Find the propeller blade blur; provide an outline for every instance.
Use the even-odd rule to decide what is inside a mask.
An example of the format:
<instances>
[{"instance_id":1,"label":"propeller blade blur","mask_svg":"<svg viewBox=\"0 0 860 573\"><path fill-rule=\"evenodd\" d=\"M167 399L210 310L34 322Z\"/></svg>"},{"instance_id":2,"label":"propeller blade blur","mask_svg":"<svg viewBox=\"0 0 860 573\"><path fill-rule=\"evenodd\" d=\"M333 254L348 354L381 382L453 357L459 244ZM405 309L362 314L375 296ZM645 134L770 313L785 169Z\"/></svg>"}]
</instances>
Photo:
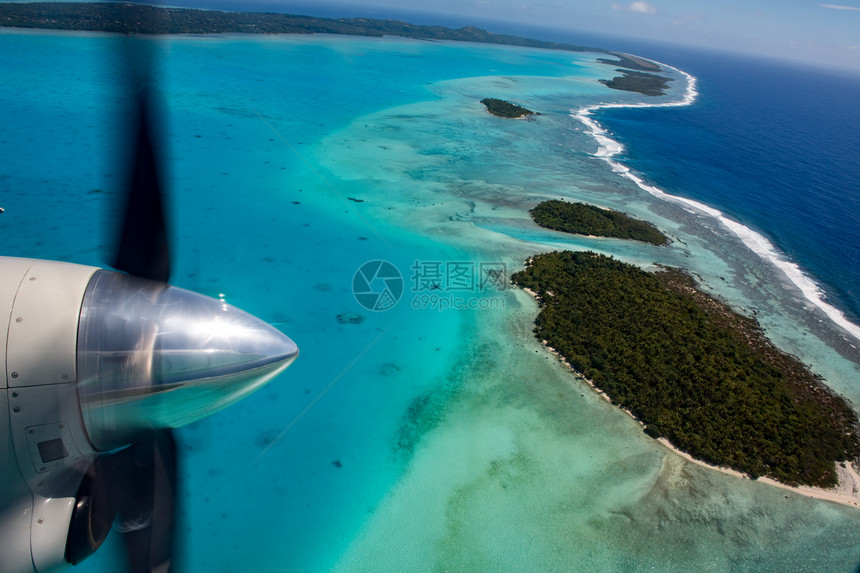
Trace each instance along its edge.
<instances>
[{"instance_id":1,"label":"propeller blade blur","mask_svg":"<svg viewBox=\"0 0 860 573\"><path fill-rule=\"evenodd\" d=\"M166 283L171 273L166 211L162 195L162 183L154 137L147 89L142 88L136 100L137 132L133 161L117 248L112 267L133 275Z\"/></svg>"},{"instance_id":2,"label":"propeller blade blur","mask_svg":"<svg viewBox=\"0 0 860 573\"><path fill-rule=\"evenodd\" d=\"M178 464L177 447L172 431L153 432L151 438L137 442L125 450L111 456L115 465L115 475L122 486L115 489L117 497L115 502L119 512L118 529L122 533L127 556L128 570L132 573L167 573L175 570L173 562L178 479Z\"/></svg>"}]
</instances>

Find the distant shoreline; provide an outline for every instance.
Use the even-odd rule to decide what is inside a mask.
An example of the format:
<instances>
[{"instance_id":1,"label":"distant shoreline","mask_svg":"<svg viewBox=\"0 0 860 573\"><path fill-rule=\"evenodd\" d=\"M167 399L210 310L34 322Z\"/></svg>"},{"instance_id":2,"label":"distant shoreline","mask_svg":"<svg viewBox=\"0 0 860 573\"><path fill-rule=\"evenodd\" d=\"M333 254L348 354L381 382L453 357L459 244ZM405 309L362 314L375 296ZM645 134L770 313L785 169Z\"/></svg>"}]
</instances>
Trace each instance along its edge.
<instances>
[{"instance_id":1,"label":"distant shoreline","mask_svg":"<svg viewBox=\"0 0 860 573\"><path fill-rule=\"evenodd\" d=\"M450 40L608 54L620 59L612 65L623 63L646 66L630 69L650 69L647 60L629 57L609 50L564 43L551 42L493 33L471 26L455 29L433 25L414 25L403 21L362 18L326 18L266 12L233 12L187 8L171 8L139 4L80 2L42 2L26 3L0 2L0 27L70 30L153 35L178 34L211 34L232 33L255 34L334 34L379 37L388 35L419 39Z\"/></svg>"},{"instance_id":2,"label":"distant shoreline","mask_svg":"<svg viewBox=\"0 0 860 573\"><path fill-rule=\"evenodd\" d=\"M454 29L435 25L414 25L403 21L362 18L325 18L267 12L233 12L187 8L160 7L140 4L77 2L42 2L28 3L0 2L0 27L13 28L102 32L128 35L211 34L237 33L246 34L333 34L372 37L394 36L426 40L443 40L605 54L618 59L597 58L597 62L626 69L615 70L623 75L602 81L607 87L651 96L663 95L670 79L644 72L661 72L662 66L643 58L600 48L530 39L511 35L497 34L472 26Z\"/></svg>"}]
</instances>

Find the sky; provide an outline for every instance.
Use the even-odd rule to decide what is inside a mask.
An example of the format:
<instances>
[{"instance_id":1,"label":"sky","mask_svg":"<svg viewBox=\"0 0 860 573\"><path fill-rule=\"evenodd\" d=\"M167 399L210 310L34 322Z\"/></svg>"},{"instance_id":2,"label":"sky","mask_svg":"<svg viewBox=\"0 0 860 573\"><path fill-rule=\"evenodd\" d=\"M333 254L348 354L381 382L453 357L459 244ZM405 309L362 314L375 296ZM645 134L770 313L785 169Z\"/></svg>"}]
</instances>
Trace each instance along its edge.
<instances>
[{"instance_id":1,"label":"sky","mask_svg":"<svg viewBox=\"0 0 860 573\"><path fill-rule=\"evenodd\" d=\"M155 3L221 9L260 9L298 14L343 17L395 17L417 23L443 23L450 26L475 24L496 32L487 22L547 27L600 35L621 36L731 51L847 69L860 73L860 0L678 0L339 0L329 1L305 0L163 0Z\"/></svg>"},{"instance_id":2,"label":"sky","mask_svg":"<svg viewBox=\"0 0 860 573\"><path fill-rule=\"evenodd\" d=\"M834 3L809 0L489 0L337 0L340 16L379 16L387 10L400 14L410 11L448 15L448 19L460 17L465 26L471 17L484 23L488 20L557 28L605 35L622 36L732 51L849 69L860 73L860 0L829 0ZM304 14L316 3L311 0L255 0L255 5L268 5L288 12L290 7L303 9ZM195 0L199 4L205 4L207 0Z\"/></svg>"},{"instance_id":3,"label":"sky","mask_svg":"<svg viewBox=\"0 0 860 573\"><path fill-rule=\"evenodd\" d=\"M684 44L849 68L860 72L860 0L834 0L830 3L811 0L536 0L361 0L339 0L342 5L373 6L455 14L487 20L499 20Z\"/></svg>"}]
</instances>

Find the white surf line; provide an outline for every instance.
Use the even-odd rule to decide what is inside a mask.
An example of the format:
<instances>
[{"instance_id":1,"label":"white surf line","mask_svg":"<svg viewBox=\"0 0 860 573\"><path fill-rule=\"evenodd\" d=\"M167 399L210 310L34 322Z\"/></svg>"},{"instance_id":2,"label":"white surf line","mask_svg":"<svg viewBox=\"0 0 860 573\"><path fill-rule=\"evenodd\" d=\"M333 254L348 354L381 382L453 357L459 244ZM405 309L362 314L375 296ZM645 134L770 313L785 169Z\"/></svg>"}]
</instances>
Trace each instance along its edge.
<instances>
[{"instance_id":1,"label":"white surf line","mask_svg":"<svg viewBox=\"0 0 860 573\"><path fill-rule=\"evenodd\" d=\"M760 257L777 267L803 294L806 299L826 314L832 321L860 341L860 327L848 320L844 313L825 301L825 293L797 264L790 261L765 237L740 223L729 218L720 211L701 202L669 194L654 186L648 184L628 167L613 159L624 150L623 145L611 137L608 131L599 124L591 115L595 110L617 108L676 107L691 105L696 99L699 93L696 89L697 78L679 69L661 63L654 62L679 73L687 79L687 88L683 98L679 101L651 104L647 103L615 104L600 104L583 107L570 115L585 124L589 134L599 143L599 149L594 155L608 163L614 172L632 181L642 189L658 198L683 205L685 209L693 213L704 214L715 218L726 228L740 238L743 243Z\"/></svg>"}]
</instances>

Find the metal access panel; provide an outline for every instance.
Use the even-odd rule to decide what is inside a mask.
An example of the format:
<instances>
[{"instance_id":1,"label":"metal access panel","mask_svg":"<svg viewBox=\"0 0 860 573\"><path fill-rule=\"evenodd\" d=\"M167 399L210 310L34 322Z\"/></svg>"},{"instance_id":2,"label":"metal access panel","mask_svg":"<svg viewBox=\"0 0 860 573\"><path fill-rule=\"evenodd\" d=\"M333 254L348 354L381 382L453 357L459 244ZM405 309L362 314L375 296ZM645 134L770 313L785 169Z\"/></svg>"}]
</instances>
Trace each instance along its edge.
<instances>
[{"instance_id":1,"label":"metal access panel","mask_svg":"<svg viewBox=\"0 0 860 573\"><path fill-rule=\"evenodd\" d=\"M21 280L10 315L7 339L6 373L9 388L73 382L76 377L76 359L78 323L84 293L91 277L97 268L50 261L35 261Z\"/></svg>"},{"instance_id":2,"label":"metal access panel","mask_svg":"<svg viewBox=\"0 0 860 573\"><path fill-rule=\"evenodd\" d=\"M5 257L0 257L0 388L7 388L6 350L7 346L7 337L14 300L22 279L30 267L36 261L29 259L25 259Z\"/></svg>"}]
</instances>

